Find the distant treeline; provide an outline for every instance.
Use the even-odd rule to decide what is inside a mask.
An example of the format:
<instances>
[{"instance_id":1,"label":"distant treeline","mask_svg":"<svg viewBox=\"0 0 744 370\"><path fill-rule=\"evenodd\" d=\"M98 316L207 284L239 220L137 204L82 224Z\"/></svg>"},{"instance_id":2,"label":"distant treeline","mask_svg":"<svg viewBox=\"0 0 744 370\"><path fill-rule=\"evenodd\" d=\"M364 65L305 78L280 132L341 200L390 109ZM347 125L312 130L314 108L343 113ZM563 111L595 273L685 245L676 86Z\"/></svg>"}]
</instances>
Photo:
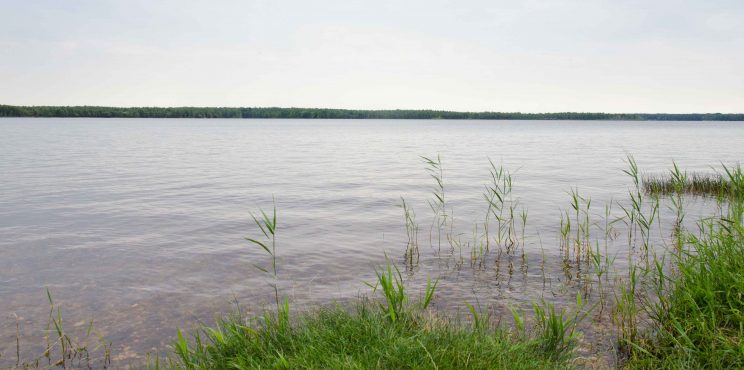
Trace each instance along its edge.
<instances>
[{"instance_id":1,"label":"distant treeline","mask_svg":"<svg viewBox=\"0 0 744 370\"><path fill-rule=\"evenodd\" d=\"M276 107L258 108L200 107L132 107L128 108L89 106L22 106L0 105L0 117L84 117L115 118L285 118L308 119L469 119L494 120L498 119L523 120L644 120L667 121L744 121L744 114L699 113L687 114L643 113L585 113L573 112L551 113L487 112L463 112L428 110L364 110L305 108L280 108Z\"/></svg>"}]
</instances>

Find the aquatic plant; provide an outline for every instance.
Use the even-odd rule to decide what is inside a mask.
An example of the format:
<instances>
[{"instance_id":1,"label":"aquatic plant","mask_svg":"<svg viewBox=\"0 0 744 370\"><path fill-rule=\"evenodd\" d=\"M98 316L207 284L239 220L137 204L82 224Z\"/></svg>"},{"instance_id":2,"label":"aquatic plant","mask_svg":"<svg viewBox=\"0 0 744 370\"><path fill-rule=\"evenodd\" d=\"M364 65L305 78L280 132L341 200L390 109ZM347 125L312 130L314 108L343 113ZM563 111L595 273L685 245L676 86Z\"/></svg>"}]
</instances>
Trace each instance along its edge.
<instances>
[{"instance_id":1,"label":"aquatic plant","mask_svg":"<svg viewBox=\"0 0 744 370\"><path fill-rule=\"evenodd\" d=\"M533 304L533 309L536 320L536 324L538 331L538 337L544 350L548 353L557 354L567 353L574 346L576 338L576 327L588 314L592 308L585 310L585 305L580 293L577 293L576 301L576 305L573 313L569 313L564 310L557 310L554 304L543 301L539 304Z\"/></svg>"},{"instance_id":2,"label":"aquatic plant","mask_svg":"<svg viewBox=\"0 0 744 370\"><path fill-rule=\"evenodd\" d=\"M266 240L262 241L247 237L245 239L254 245L260 248L271 257L270 270L257 264L253 266L265 273L270 273L272 278L270 284L274 291L275 295L275 304L277 309L281 308L280 302L278 286L277 259L276 248L276 237L277 219L276 206L274 201L273 211L271 217L262 210L260 210L260 216L251 214L252 219L264 236Z\"/></svg>"},{"instance_id":3,"label":"aquatic plant","mask_svg":"<svg viewBox=\"0 0 744 370\"><path fill-rule=\"evenodd\" d=\"M414 265L417 261L420 255L419 250L418 239L419 227L416 221L416 216L414 210L408 205L403 197L401 197L401 202L400 207L402 208L404 216L407 238L406 251L405 255L407 263L410 266Z\"/></svg>"},{"instance_id":4,"label":"aquatic plant","mask_svg":"<svg viewBox=\"0 0 744 370\"><path fill-rule=\"evenodd\" d=\"M432 240L432 230L436 225L437 231L437 244L439 249L441 249L442 230L447 228L448 222L452 222L448 218L448 214L445 199L444 175L441 158L438 154L435 160L421 155L421 158L426 164L426 170L431 178L435 180L436 185L432 191L432 195L434 196L434 200L427 201L435 217L430 228L430 245Z\"/></svg>"},{"instance_id":5,"label":"aquatic plant","mask_svg":"<svg viewBox=\"0 0 744 370\"><path fill-rule=\"evenodd\" d=\"M740 166L731 168L724 166L724 174L718 173L709 173L695 172L689 173L680 171L675 162L674 168L669 175L657 175L651 174L643 176L643 189L647 194L670 195L682 193L701 196L734 196L742 193L742 184L731 181L731 174L726 171L735 171L740 170Z\"/></svg>"},{"instance_id":6,"label":"aquatic plant","mask_svg":"<svg viewBox=\"0 0 744 370\"><path fill-rule=\"evenodd\" d=\"M516 241L515 213L518 203L512 200L512 175L502 166L497 166L489 159L490 169L489 167L490 181L483 195L488 204L487 214L485 222L487 231L491 216L496 220L497 226L495 240L498 246L507 248L507 253L510 253ZM488 232L486 232L485 239L490 240ZM525 214L525 223L526 221L526 212Z\"/></svg>"},{"instance_id":7,"label":"aquatic plant","mask_svg":"<svg viewBox=\"0 0 744 370\"><path fill-rule=\"evenodd\" d=\"M657 262L653 274L654 286L652 298L648 300L646 312L649 316L651 326L648 333L629 342L631 346L629 368L743 368L744 363L744 277L741 273L744 269L744 227L742 223L742 201L738 200L730 208L725 218L701 221L705 224L703 233L698 236L688 233L684 235L685 247L670 251L675 268L670 274L663 267L663 262Z\"/></svg>"},{"instance_id":8,"label":"aquatic plant","mask_svg":"<svg viewBox=\"0 0 744 370\"><path fill-rule=\"evenodd\" d=\"M82 333L75 334L76 330L69 331L64 324L63 315L61 309L55 302L50 290L46 288L46 293L49 304L49 312L44 333L44 351L39 355L35 355L30 358L24 358L21 343L21 329L19 318L14 315L16 319L15 352L15 369L29 369L52 368L72 369L83 368L108 368L111 364L111 342L97 332L92 319L87 322Z\"/></svg>"}]
</instances>

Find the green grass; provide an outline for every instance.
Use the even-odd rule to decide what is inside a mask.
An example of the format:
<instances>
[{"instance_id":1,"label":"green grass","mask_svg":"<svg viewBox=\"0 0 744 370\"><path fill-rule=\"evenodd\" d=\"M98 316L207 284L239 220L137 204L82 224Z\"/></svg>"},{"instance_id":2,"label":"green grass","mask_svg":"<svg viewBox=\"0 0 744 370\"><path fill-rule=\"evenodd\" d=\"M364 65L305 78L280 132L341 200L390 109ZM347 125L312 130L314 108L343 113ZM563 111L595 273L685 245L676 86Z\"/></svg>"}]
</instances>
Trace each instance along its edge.
<instances>
[{"instance_id":1,"label":"green grass","mask_svg":"<svg viewBox=\"0 0 744 370\"><path fill-rule=\"evenodd\" d=\"M734 210L728 217L706 222L704 233L700 237L688 235L688 248L673 254L675 270L670 277L659 267L655 271L657 299L648 310L652 320L652 328L645 337L632 344L632 355L627 365L630 368L708 368L716 369L731 368L744 368L744 228L741 216L742 202L730 205Z\"/></svg>"},{"instance_id":2,"label":"green grass","mask_svg":"<svg viewBox=\"0 0 744 370\"><path fill-rule=\"evenodd\" d=\"M387 312L369 304L360 303L351 311L338 307L323 309L300 315L291 327L281 329L274 319L245 325L239 318L223 320L214 327L200 329L192 343L169 367L195 369L261 368L287 368L414 369L462 369L471 368L548 369L569 368L565 353L549 352L539 339L524 339L498 328L472 327L422 314L405 314L392 321Z\"/></svg>"},{"instance_id":3,"label":"green grass","mask_svg":"<svg viewBox=\"0 0 744 370\"><path fill-rule=\"evenodd\" d=\"M721 211L717 216L699 221L698 233L677 229L678 244L663 257L652 256L653 264L644 271L648 277L649 294L640 298L644 305L641 313L648 316L649 322L644 332L636 338L631 338L625 342L629 357L624 367L641 369L654 368L694 369L702 368L717 369L744 368L744 174L740 166L723 168L725 175L715 177L689 176L674 165L666 191L676 195L685 193L717 195ZM672 201L681 210L681 198L673 196Z\"/></svg>"},{"instance_id":4,"label":"green grass","mask_svg":"<svg viewBox=\"0 0 744 370\"><path fill-rule=\"evenodd\" d=\"M381 295L380 299L360 300L353 306L339 306L307 312L291 318L287 301L274 312L266 311L262 316L246 319L238 315L219 320L215 327L203 327L192 332L192 337L188 341L180 331L175 346L176 358L169 358L166 367L180 369L279 368L356 368L360 369L381 368L479 369L484 368L536 369L569 368L569 361L576 338L574 330L580 314L569 315L550 306L534 306L542 321L537 324L534 337L528 337L524 327L524 319L514 310L514 317L518 327L518 331L509 331L495 324L490 315L481 313L469 303L465 303L472 315L470 326L462 321L435 315L427 310L434 296L438 282L429 280L421 301L411 302L399 270L388 261L385 267L377 271L377 284L371 287Z\"/></svg>"}]
</instances>

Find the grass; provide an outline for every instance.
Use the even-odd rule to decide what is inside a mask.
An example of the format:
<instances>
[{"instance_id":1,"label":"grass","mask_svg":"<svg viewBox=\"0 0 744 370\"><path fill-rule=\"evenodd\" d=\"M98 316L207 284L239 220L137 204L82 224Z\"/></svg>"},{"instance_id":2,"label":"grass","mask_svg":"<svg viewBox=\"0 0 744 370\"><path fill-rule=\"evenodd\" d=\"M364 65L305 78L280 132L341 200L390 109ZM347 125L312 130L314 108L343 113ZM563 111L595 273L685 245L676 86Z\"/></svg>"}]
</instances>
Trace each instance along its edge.
<instances>
[{"instance_id":1,"label":"grass","mask_svg":"<svg viewBox=\"0 0 744 370\"><path fill-rule=\"evenodd\" d=\"M370 305L361 303L351 311L338 307L319 310L299 316L291 329L281 330L270 321L247 326L237 318L223 321L213 328L203 329L185 355L170 364L171 368L207 369L250 368L341 368L359 369L408 368L450 369L469 368L552 369L568 367L566 358L544 350L539 339L522 340L501 329L476 330L433 317L408 313L391 322L387 312Z\"/></svg>"},{"instance_id":2,"label":"grass","mask_svg":"<svg viewBox=\"0 0 744 370\"><path fill-rule=\"evenodd\" d=\"M336 306L303 313L290 320L287 300L276 312L266 311L262 316L246 318L236 315L221 320L213 327L202 327L193 332L189 341L180 331L174 348L176 356L168 358L161 366L173 369L214 369L277 368L286 369L343 368L358 369L381 368L479 369L484 368L536 369L551 369L570 368L570 355L576 338L573 330L580 319L578 313L572 316L556 310L552 305L534 307L541 320L530 338L524 329L524 319L514 313L520 330L514 332L499 326L487 315L483 315L469 303L465 303L472 315L470 327L459 320L435 315L427 310L434 297L438 281L428 280L422 299L415 302L411 301L399 270L388 261L385 266L377 271L377 285L371 285L373 292L380 291L381 300L361 300L351 307Z\"/></svg>"},{"instance_id":3,"label":"grass","mask_svg":"<svg viewBox=\"0 0 744 370\"><path fill-rule=\"evenodd\" d=\"M630 343L632 347L630 359L626 366L630 368L744 368L744 227L742 223L742 212L744 205L739 201L730 205L728 217L715 220L705 221L702 226L703 232L699 237L688 233L686 248L672 254L675 270L675 274L667 275L659 262L653 274L655 281L655 300L650 303L647 311L651 318L651 330L643 337Z\"/></svg>"}]
</instances>

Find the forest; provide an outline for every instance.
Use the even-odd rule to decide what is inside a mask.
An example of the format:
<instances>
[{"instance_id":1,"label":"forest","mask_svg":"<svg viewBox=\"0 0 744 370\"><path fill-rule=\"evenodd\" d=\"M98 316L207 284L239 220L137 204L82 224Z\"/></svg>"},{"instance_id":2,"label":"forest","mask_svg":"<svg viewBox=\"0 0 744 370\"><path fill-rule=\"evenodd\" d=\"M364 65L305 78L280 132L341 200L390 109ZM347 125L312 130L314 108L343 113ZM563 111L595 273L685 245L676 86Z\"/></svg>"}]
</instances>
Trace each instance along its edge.
<instances>
[{"instance_id":1,"label":"forest","mask_svg":"<svg viewBox=\"0 0 744 370\"><path fill-rule=\"evenodd\" d=\"M505 112L465 112L434 110L367 110L345 109L306 108L254 107L115 107L93 106L24 106L0 105L0 117L85 117L108 118L274 118L297 119L446 119L469 120L627 120L650 121L744 121L744 114L698 113L681 114L659 113L601 113L579 112L535 113Z\"/></svg>"}]
</instances>

